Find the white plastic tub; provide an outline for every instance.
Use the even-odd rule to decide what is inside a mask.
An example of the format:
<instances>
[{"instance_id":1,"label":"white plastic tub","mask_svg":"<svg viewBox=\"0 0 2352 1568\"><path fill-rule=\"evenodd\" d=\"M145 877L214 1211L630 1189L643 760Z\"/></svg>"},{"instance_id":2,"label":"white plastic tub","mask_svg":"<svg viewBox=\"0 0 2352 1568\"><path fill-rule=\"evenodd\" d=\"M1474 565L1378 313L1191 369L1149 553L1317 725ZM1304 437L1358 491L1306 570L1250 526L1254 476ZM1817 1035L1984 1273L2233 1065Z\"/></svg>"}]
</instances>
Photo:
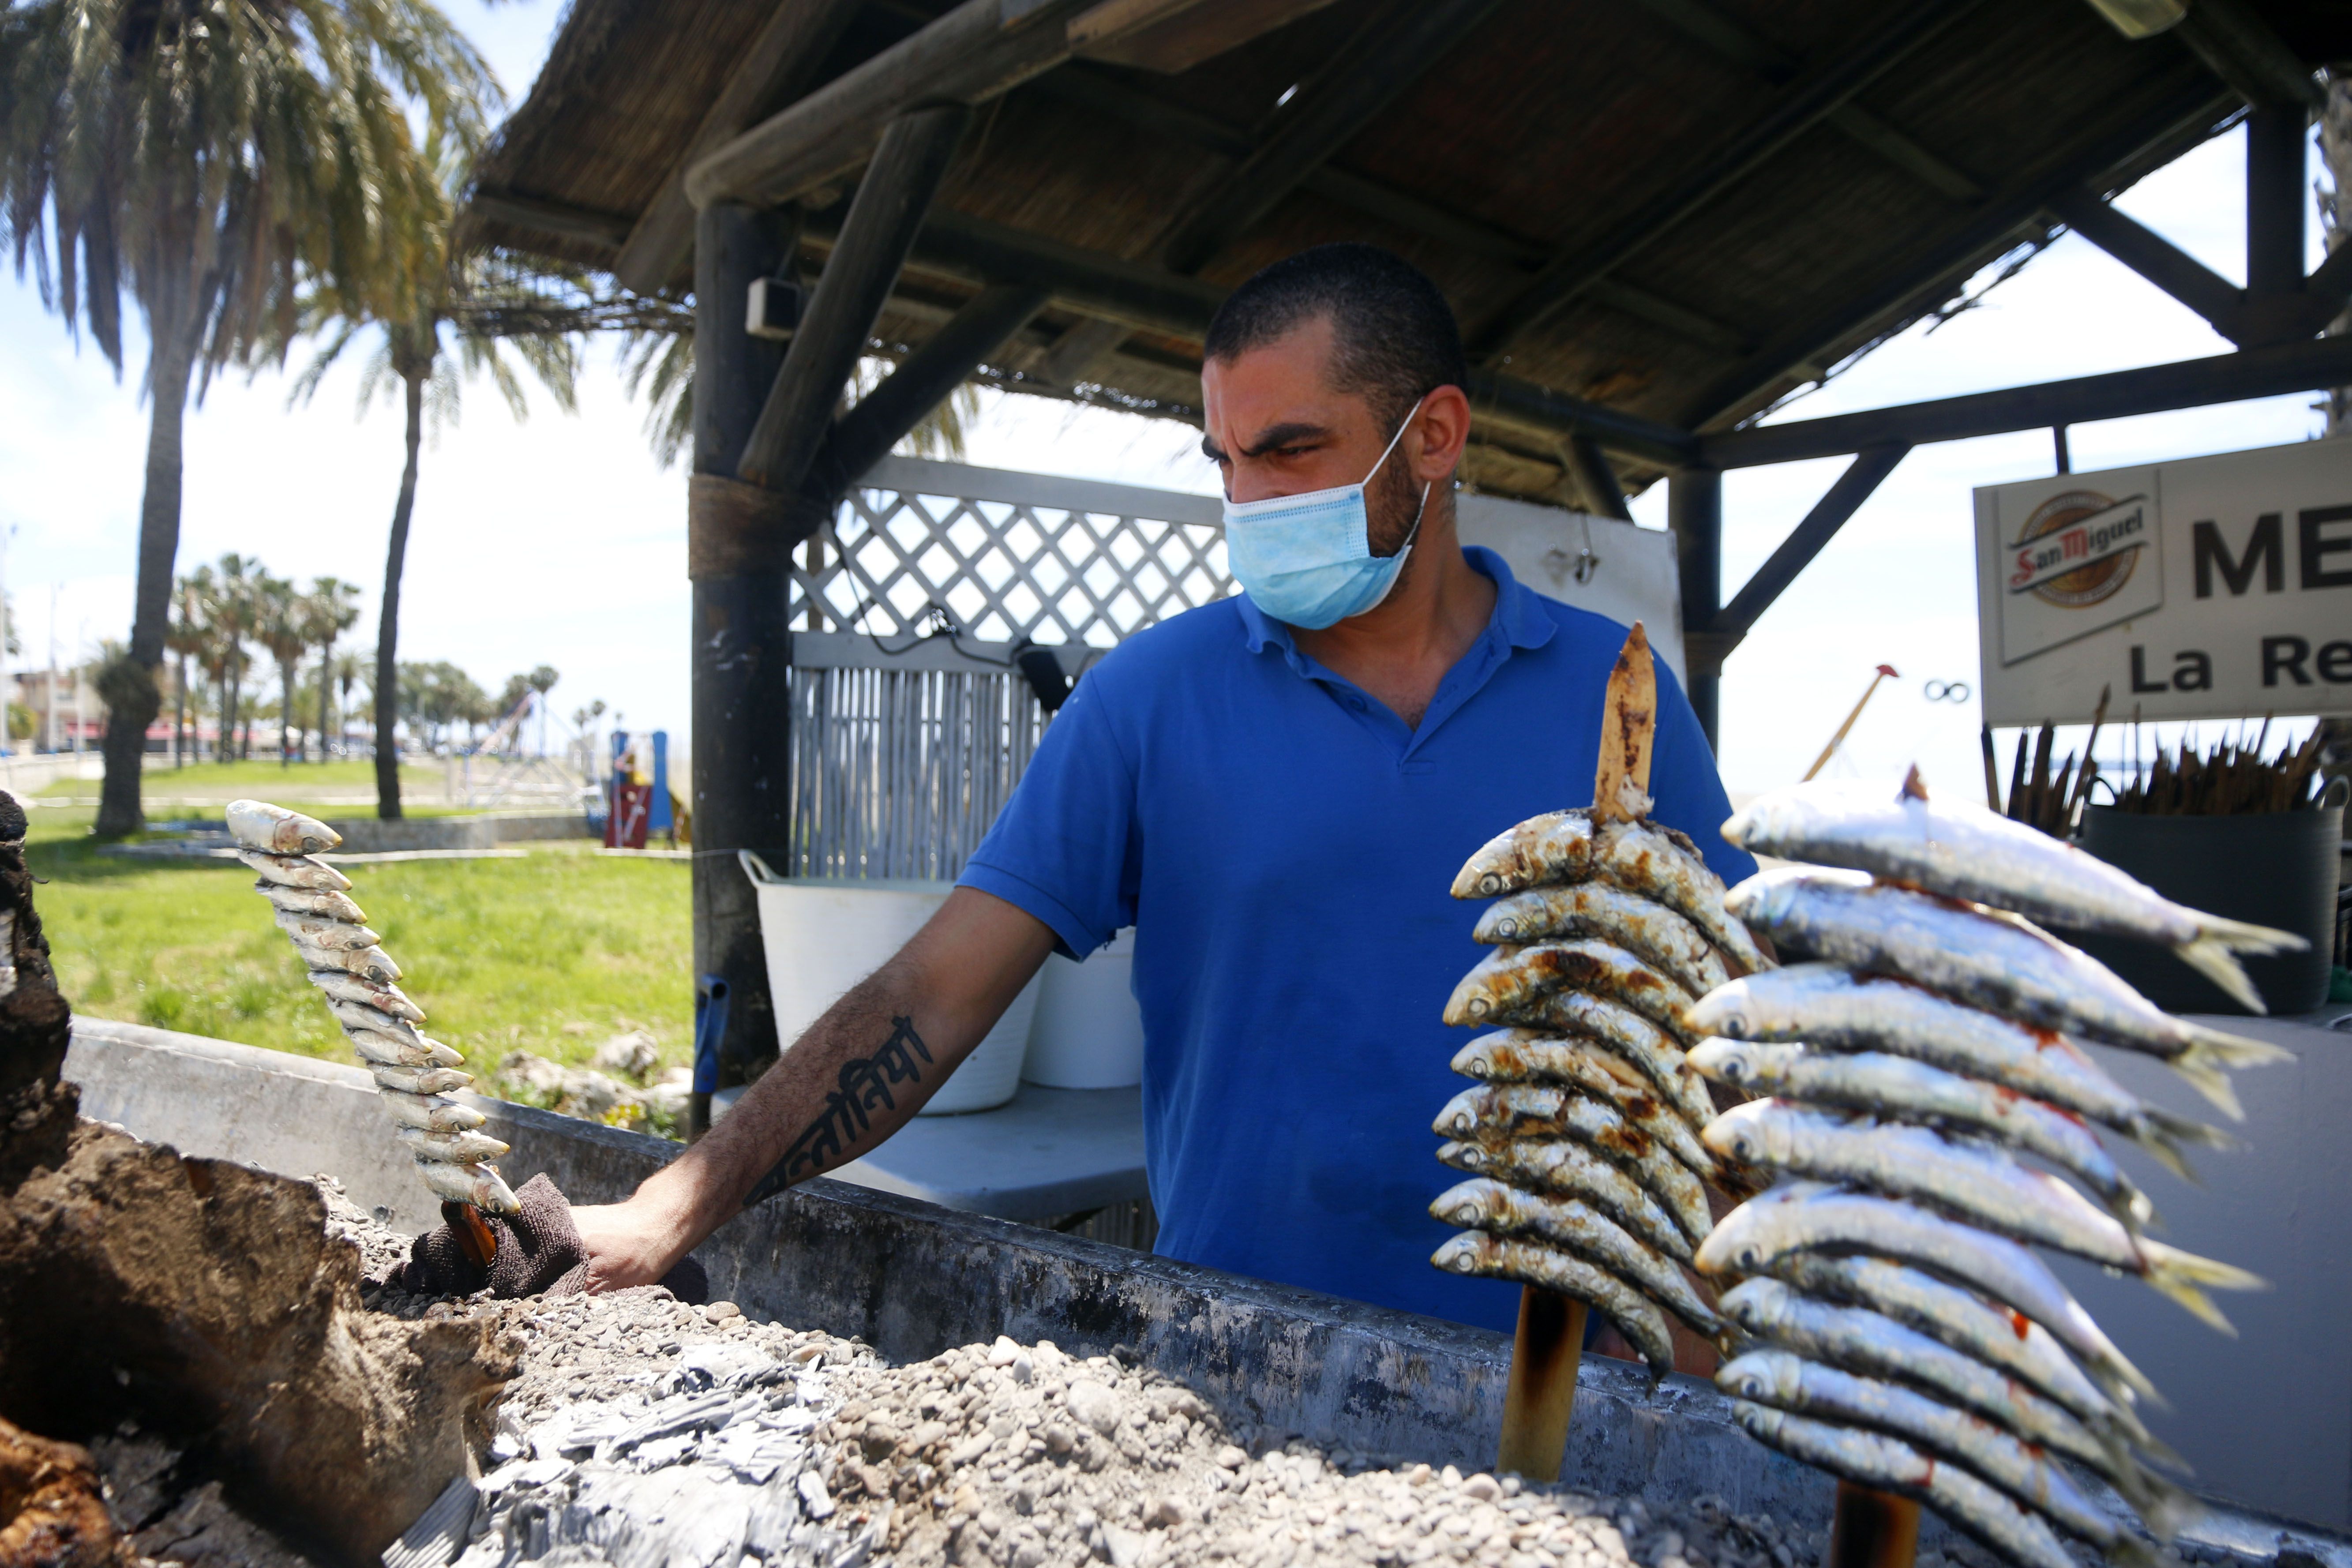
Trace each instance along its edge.
<instances>
[{"instance_id":1,"label":"white plastic tub","mask_svg":"<svg viewBox=\"0 0 2352 1568\"><path fill-rule=\"evenodd\" d=\"M739 857L757 892L780 1048L788 1051L793 1042L845 993L894 954L942 904L954 884L943 881L791 879L779 876L757 855L743 850ZM950 1114L992 1109L1010 1101L1017 1089L1040 987L1034 979L945 1085L928 1100L920 1115Z\"/></svg>"},{"instance_id":2,"label":"white plastic tub","mask_svg":"<svg viewBox=\"0 0 2352 1568\"><path fill-rule=\"evenodd\" d=\"M1127 927L1107 947L1089 954L1082 964L1054 953L1044 966L1024 1079L1040 1086L1067 1089L1129 1088L1141 1081L1144 1053L1143 1020L1132 989L1134 931Z\"/></svg>"}]
</instances>

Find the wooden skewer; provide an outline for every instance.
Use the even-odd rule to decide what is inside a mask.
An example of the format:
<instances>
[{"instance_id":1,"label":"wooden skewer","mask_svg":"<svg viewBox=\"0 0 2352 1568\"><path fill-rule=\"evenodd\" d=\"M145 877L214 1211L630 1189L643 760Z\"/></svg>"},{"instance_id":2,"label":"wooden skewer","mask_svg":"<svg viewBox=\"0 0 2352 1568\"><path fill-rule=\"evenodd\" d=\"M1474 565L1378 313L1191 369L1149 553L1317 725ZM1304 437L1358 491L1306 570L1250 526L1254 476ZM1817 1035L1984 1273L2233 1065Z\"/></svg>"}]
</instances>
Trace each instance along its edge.
<instances>
[{"instance_id":1,"label":"wooden skewer","mask_svg":"<svg viewBox=\"0 0 2352 1568\"><path fill-rule=\"evenodd\" d=\"M1842 1480L1837 1483L1835 1510L1830 1548L1824 1568L1911 1568L1916 1557L1920 1521L1920 1503Z\"/></svg>"},{"instance_id":2,"label":"wooden skewer","mask_svg":"<svg viewBox=\"0 0 2352 1568\"><path fill-rule=\"evenodd\" d=\"M1545 1483L1558 1479L1564 1458L1589 1309L1585 1303L1538 1287L1523 1286L1496 1468ZM1654 659L1643 622L1635 621L1609 678L1591 806L1594 821L1628 820L1645 808L1654 746L1656 693Z\"/></svg>"}]
</instances>

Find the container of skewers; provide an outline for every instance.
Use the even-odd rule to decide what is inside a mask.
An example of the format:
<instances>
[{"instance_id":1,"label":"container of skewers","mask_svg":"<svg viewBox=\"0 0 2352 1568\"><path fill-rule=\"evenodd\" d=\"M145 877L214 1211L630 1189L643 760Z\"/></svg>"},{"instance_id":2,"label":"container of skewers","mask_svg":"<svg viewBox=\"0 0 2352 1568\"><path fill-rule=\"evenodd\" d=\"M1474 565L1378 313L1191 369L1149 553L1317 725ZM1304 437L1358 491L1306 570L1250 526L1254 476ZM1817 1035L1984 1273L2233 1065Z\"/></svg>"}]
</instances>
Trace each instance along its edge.
<instances>
[{"instance_id":1,"label":"container of skewers","mask_svg":"<svg viewBox=\"0 0 2352 1568\"><path fill-rule=\"evenodd\" d=\"M2019 1564L2066 1568L2070 1539L2122 1562L2141 1561L2187 1517L2173 1456L2149 1433L2138 1408L2158 1389L2062 1286L2040 1253L2067 1254L2139 1279L2221 1331L2230 1328L2209 1291L2259 1288L2252 1274L2155 1239L2156 1206L2115 1164L2099 1134L2126 1137L2184 1176L2190 1150L2231 1142L2214 1128L2160 1110L2123 1088L2096 1058L2116 1049L2162 1059L2227 1116L2241 1115L2228 1073L2284 1058L2276 1047L2168 1016L2051 930L2104 934L2167 949L2257 1011L2238 956L2292 949L2294 936L2184 908L2068 844L1974 805L1932 798L1915 769L1898 791L1817 784L1759 798L1724 825L1724 837L1753 852L1806 863L1765 873L1730 890L1726 906L1791 963L1717 986L1685 1010L1694 1069L1753 1099L1717 1116L1701 1136L1710 1152L1769 1176L1773 1185L1724 1218L1695 1253L1738 1339L1717 1377L1751 1435L1878 1497L1919 1502Z\"/></svg>"}]
</instances>

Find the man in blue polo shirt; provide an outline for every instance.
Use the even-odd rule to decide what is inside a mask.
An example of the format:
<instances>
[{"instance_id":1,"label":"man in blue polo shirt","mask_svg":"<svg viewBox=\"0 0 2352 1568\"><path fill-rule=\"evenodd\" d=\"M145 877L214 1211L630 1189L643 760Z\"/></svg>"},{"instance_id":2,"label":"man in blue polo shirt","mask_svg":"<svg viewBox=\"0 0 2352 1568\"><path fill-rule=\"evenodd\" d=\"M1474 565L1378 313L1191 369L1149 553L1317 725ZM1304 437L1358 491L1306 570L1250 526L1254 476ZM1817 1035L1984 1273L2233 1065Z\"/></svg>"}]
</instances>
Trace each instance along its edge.
<instances>
[{"instance_id":1,"label":"man in blue polo shirt","mask_svg":"<svg viewBox=\"0 0 2352 1568\"><path fill-rule=\"evenodd\" d=\"M1318 247L1270 267L1228 297L1204 343L1204 448L1225 481L1228 556L1244 593L1132 636L1080 681L952 896L924 931L810 1028L707 1137L621 1205L576 1211L595 1281L607 1288L652 1280L758 1190L806 1179L882 1142L973 1047L1052 951L1080 958L1133 924L1135 985L1146 1025L1145 1146L1162 1254L1220 1268L1497 1329L1513 1324L1517 1288L1439 1273L1427 1260L1448 1232L1425 1211L1454 1175L1433 1160L1433 1116L1462 1085L1446 1065L1466 1036L1438 1022L1447 994L1480 953L1469 936L1480 906L1448 897L1452 878L1476 846L1520 819L1590 799L1606 679L1626 628L1518 585L1497 556L1457 543L1451 484L1470 431L1466 368L1452 313L1433 283L1389 252L1355 245ZM1663 666L1652 784L1657 818L1691 835L1727 880L1755 868L1717 832L1729 809L1696 716Z\"/></svg>"}]
</instances>

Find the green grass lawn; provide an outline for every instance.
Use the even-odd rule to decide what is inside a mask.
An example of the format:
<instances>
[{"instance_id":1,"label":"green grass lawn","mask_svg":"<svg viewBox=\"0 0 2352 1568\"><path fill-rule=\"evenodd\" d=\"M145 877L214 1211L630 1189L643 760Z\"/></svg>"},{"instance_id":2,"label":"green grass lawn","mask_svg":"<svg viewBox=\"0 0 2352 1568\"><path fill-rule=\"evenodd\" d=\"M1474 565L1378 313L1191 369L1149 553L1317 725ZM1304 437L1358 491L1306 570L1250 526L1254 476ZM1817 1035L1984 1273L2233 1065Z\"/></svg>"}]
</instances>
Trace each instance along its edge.
<instances>
[{"instance_id":1,"label":"green grass lawn","mask_svg":"<svg viewBox=\"0 0 2352 1568\"><path fill-rule=\"evenodd\" d=\"M482 1075L515 1048L580 1064L608 1037L641 1027L659 1041L666 1065L690 1061L692 999L689 864L596 856L582 843L536 846L527 858L352 864L353 895L404 973L402 985L430 1015L427 1032L467 1055ZM232 861L174 865L100 855L89 836L92 807L44 805L32 811L27 860L45 884L35 892L65 994L79 1012L334 1059L349 1059L347 1047L245 868ZM293 788L264 791L281 771L273 763L221 767L222 799L247 793L301 806L306 796ZM364 776L364 763L284 770L334 780Z\"/></svg>"},{"instance_id":2,"label":"green grass lawn","mask_svg":"<svg viewBox=\"0 0 2352 1568\"><path fill-rule=\"evenodd\" d=\"M226 763L192 763L179 769L155 765L152 758L142 782L147 815L153 821L168 821L218 815L218 807L236 798L258 798L326 816L346 817L374 815L374 763L368 760L281 763L274 760ZM406 816L437 816L463 812L470 808L446 800L446 774L441 767L404 764L402 769L403 805ZM100 785L97 779L58 779L38 792L36 798L45 801L95 803Z\"/></svg>"}]
</instances>

